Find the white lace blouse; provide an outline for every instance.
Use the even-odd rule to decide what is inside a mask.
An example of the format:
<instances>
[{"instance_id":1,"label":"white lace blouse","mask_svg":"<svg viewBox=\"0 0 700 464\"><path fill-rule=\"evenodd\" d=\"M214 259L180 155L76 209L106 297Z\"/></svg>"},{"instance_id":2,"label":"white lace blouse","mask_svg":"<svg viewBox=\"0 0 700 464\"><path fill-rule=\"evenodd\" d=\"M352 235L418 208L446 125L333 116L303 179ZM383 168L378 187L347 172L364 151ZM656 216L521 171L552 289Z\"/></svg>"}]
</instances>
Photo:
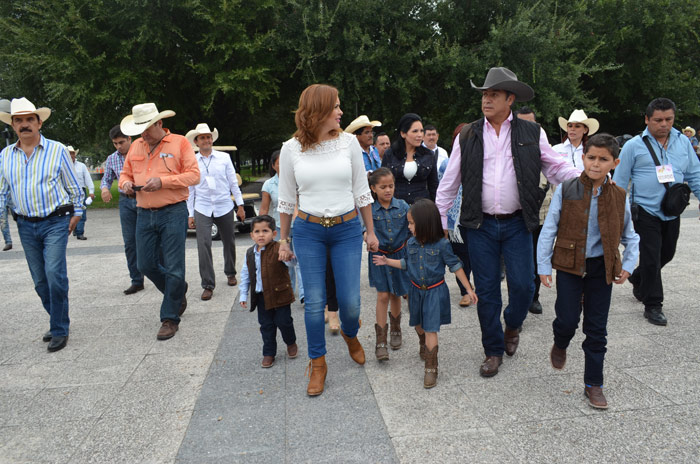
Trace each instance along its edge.
<instances>
[{"instance_id":1,"label":"white lace blouse","mask_svg":"<svg viewBox=\"0 0 700 464\"><path fill-rule=\"evenodd\" d=\"M334 217L351 211L356 207L363 207L373 203L362 156L362 151L355 135L342 132L337 138L323 142L303 152L299 143L295 138L286 141L281 148L279 171L279 190L278 209L280 213L294 214L297 192L299 196L299 210L318 217Z\"/></svg>"}]
</instances>

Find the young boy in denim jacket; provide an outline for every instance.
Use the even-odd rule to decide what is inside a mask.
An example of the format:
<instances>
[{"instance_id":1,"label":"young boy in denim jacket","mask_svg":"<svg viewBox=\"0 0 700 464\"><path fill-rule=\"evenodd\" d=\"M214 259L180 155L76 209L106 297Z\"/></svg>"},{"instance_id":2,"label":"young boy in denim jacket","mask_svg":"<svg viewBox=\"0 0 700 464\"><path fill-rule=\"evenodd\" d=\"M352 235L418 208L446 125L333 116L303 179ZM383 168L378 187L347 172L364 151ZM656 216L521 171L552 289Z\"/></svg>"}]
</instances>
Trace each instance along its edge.
<instances>
[{"instance_id":1,"label":"young boy in denim jacket","mask_svg":"<svg viewBox=\"0 0 700 464\"><path fill-rule=\"evenodd\" d=\"M296 358L298 351L290 305L295 299L287 266L294 266L294 260L284 264L278 260L279 242L274 241L277 232L274 219L268 215L262 215L253 219L251 226L251 237L256 244L246 251L246 263L241 272L240 295L240 305L244 308L249 307L247 302L250 298L250 311L258 310L258 319L263 340L263 355L262 368L269 368L274 364L277 348L277 328L281 332L283 340L287 346L288 358Z\"/></svg>"},{"instance_id":2,"label":"young boy in denim jacket","mask_svg":"<svg viewBox=\"0 0 700 464\"><path fill-rule=\"evenodd\" d=\"M634 230L625 190L611 183L607 175L619 162L619 146L614 138L607 134L598 134L591 137L586 144L583 157L584 171L579 177L565 182L557 188L539 238L537 250L539 275L543 285L551 287L552 268L557 269L557 297L555 306L556 318L553 323L554 341L550 354L551 365L556 369L563 369L566 361L566 350L577 329L582 309L584 314L583 331L586 336L582 346L585 355L584 392L589 399L589 406L605 410L608 405L602 390L604 357L606 350L607 322L611 299L612 283L623 284L634 269L639 251L639 237ZM622 260L619 251L620 242L625 246Z\"/></svg>"}]
</instances>

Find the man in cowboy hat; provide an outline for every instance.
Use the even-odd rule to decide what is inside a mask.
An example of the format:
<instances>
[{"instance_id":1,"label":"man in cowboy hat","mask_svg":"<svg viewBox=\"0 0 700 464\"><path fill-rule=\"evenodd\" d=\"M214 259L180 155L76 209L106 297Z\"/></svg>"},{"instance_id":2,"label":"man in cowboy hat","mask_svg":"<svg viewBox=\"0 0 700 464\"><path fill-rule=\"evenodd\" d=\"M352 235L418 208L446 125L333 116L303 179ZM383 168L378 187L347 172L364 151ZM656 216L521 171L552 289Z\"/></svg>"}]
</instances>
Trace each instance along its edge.
<instances>
[{"instance_id":1,"label":"man in cowboy hat","mask_svg":"<svg viewBox=\"0 0 700 464\"><path fill-rule=\"evenodd\" d=\"M630 183L630 202L638 206L637 216L634 220L634 227L640 238L639 265L628 279L633 286L633 295L644 304L644 316L651 324L663 326L667 325L667 319L662 310L664 298L661 270L674 256L680 229L680 216L668 216L661 205L667 190L665 184L687 183L696 197L700 198L700 163L688 139L673 127L676 108L674 102L666 98L656 98L647 105L645 116L646 129L626 143L620 153L620 162L615 171L613 179L620 187L627 188ZM658 169L650 151L654 151L658 162L666 169Z\"/></svg>"},{"instance_id":2,"label":"man in cowboy hat","mask_svg":"<svg viewBox=\"0 0 700 464\"><path fill-rule=\"evenodd\" d=\"M693 148L693 149L697 151L698 145L698 140L695 136L696 132L695 129L690 126L686 126L682 131L688 138L690 141Z\"/></svg>"},{"instance_id":3,"label":"man in cowboy hat","mask_svg":"<svg viewBox=\"0 0 700 464\"><path fill-rule=\"evenodd\" d=\"M90 200L85 203L90 204L94 198L94 184L87 167L84 163L76 160L76 156L79 151L74 148L70 144L67 147L74 166L79 185L85 194L89 195ZM79 240L87 240L84 234L86 218L86 206L84 205L83 213L73 233L74 236Z\"/></svg>"},{"instance_id":4,"label":"man in cowboy hat","mask_svg":"<svg viewBox=\"0 0 700 464\"><path fill-rule=\"evenodd\" d=\"M346 127L345 132L354 134L359 142L363 152L363 158L366 170L369 173L381 167L381 159L376 147L372 146L373 138L373 127L381 126L381 122L376 120L370 121L366 115L361 115L353 121Z\"/></svg>"},{"instance_id":5,"label":"man in cowboy hat","mask_svg":"<svg viewBox=\"0 0 700 464\"><path fill-rule=\"evenodd\" d=\"M18 141L0 152L0 210L5 208L8 195L13 203L13 215L16 219L20 238L35 286L44 308L50 316L50 330L43 335L43 341L48 342L48 351L58 351L66 346L69 334L68 295L68 283L66 263L66 249L68 237L75 228L82 214L84 194L80 187L67 148L60 143L46 138L39 132L44 122L50 117L51 110L47 108L37 108L26 98L12 99L10 112L0 112L0 120L12 126L18 137Z\"/></svg>"},{"instance_id":6,"label":"man in cowboy hat","mask_svg":"<svg viewBox=\"0 0 700 464\"><path fill-rule=\"evenodd\" d=\"M187 284L185 280L185 252L188 187L199 182L200 173L192 147L184 136L173 134L163 127L163 118L172 117L175 113L169 110L159 112L154 103L134 105L131 113L122 120L120 126L122 133L129 136L141 135L141 138L132 143L120 174L119 187L128 195L135 193L138 211L136 226L137 265L140 271L153 282L164 295L160 311L161 326L157 335L157 340L165 340L173 337L178 329L180 317L187 307Z\"/></svg>"},{"instance_id":7,"label":"man in cowboy hat","mask_svg":"<svg viewBox=\"0 0 700 464\"><path fill-rule=\"evenodd\" d=\"M224 269L229 287L237 285L235 259L234 201L230 198L232 193L238 206L237 214L240 219L245 220L245 214L242 195L237 182L236 173L229 155L224 152L213 150L213 142L218 139L218 130L211 131L207 123L201 123L185 135L191 144L199 148L199 152L196 156L201 176L200 183L189 187L189 196L187 202L189 217L188 224L190 228L196 228L199 263L199 269L203 291L201 299L206 301L211 299L215 285L215 275L211 250L212 238L211 234L212 224L216 224L223 244L224 262Z\"/></svg>"},{"instance_id":8,"label":"man in cowboy hat","mask_svg":"<svg viewBox=\"0 0 700 464\"><path fill-rule=\"evenodd\" d=\"M447 229L446 213L452 205L460 186L463 192L459 229L466 240L479 299L477 309L482 331L482 342L486 357L480 368L480 374L485 377L497 375L504 350L510 357L516 352L519 341L519 332L533 298L534 288L533 246L531 232L539 226L539 212L544 193L539 187L541 171L551 183L560 183L567 179L578 176L579 172L552 150L545 134L537 124L512 116L511 105L516 101L527 101L533 98L534 90L518 80L514 73L506 68L498 67L489 70L483 86L478 87L472 83L472 87L481 93L481 106L484 117L466 126L455 141L447 167L437 192L436 203L442 216L443 228ZM505 259L509 292L509 303L503 314L506 325L505 333L500 321L502 305L500 283L500 255Z\"/></svg>"},{"instance_id":9,"label":"man in cowboy hat","mask_svg":"<svg viewBox=\"0 0 700 464\"><path fill-rule=\"evenodd\" d=\"M563 156L576 168L583 170L583 152L584 144L587 139L598 131L599 127L599 122L593 118L588 118L584 111L576 108L571 114L568 120L562 117L558 118L560 128L567 133L567 139L562 143L558 144L553 147L555 151Z\"/></svg>"}]
</instances>

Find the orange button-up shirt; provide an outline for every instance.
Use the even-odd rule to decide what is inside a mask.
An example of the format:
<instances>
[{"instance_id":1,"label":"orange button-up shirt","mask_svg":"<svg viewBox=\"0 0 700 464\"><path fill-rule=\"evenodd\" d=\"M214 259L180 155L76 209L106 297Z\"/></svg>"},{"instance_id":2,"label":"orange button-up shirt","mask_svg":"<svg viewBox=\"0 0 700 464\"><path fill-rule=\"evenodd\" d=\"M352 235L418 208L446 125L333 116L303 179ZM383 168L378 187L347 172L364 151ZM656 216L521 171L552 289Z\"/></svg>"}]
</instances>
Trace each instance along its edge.
<instances>
[{"instance_id":1,"label":"orange button-up shirt","mask_svg":"<svg viewBox=\"0 0 700 464\"><path fill-rule=\"evenodd\" d=\"M149 178L157 177L161 180L162 188L154 192L146 192L142 190L136 192L137 206L144 208L157 208L187 200L189 192L188 187L200 183L200 173L194 151L189 142L184 136L173 134L166 128L166 135L161 141L153 152L149 155L150 147L141 137L133 142L128 152L119 180L119 188L123 189L124 182L128 181L136 185L145 185Z\"/></svg>"}]
</instances>

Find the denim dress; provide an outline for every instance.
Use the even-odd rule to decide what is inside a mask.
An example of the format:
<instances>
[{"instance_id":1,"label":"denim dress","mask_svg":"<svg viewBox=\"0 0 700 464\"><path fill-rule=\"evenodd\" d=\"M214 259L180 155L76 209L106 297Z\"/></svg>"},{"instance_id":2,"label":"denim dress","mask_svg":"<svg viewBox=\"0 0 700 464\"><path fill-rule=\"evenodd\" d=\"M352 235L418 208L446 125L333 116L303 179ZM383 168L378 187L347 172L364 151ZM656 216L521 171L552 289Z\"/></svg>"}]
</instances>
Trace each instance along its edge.
<instances>
[{"instance_id":1,"label":"denim dress","mask_svg":"<svg viewBox=\"0 0 700 464\"><path fill-rule=\"evenodd\" d=\"M389 253L376 253L370 252L368 261L369 269L369 284L379 292L388 292L394 295L401 296L407 294L410 285L406 271L388 266L374 266L372 259L373 255L383 255L390 259L400 260L405 258L405 243L409 236L407 217L409 206L404 200L393 198L387 210L376 200L372 205L372 212L375 234L379 242L379 249Z\"/></svg>"},{"instance_id":2,"label":"denim dress","mask_svg":"<svg viewBox=\"0 0 700 464\"><path fill-rule=\"evenodd\" d=\"M451 322L451 307L448 287L444 281L445 265L453 273L462 268L462 261L453 253L451 245L447 239L441 238L438 242L422 245L412 236L408 241L406 247L406 257L401 266L407 270L409 280L409 309L410 313L409 326L420 325L426 332L439 332L440 326ZM426 288L438 283L440 284L432 288ZM416 285L423 287L419 289Z\"/></svg>"}]
</instances>

